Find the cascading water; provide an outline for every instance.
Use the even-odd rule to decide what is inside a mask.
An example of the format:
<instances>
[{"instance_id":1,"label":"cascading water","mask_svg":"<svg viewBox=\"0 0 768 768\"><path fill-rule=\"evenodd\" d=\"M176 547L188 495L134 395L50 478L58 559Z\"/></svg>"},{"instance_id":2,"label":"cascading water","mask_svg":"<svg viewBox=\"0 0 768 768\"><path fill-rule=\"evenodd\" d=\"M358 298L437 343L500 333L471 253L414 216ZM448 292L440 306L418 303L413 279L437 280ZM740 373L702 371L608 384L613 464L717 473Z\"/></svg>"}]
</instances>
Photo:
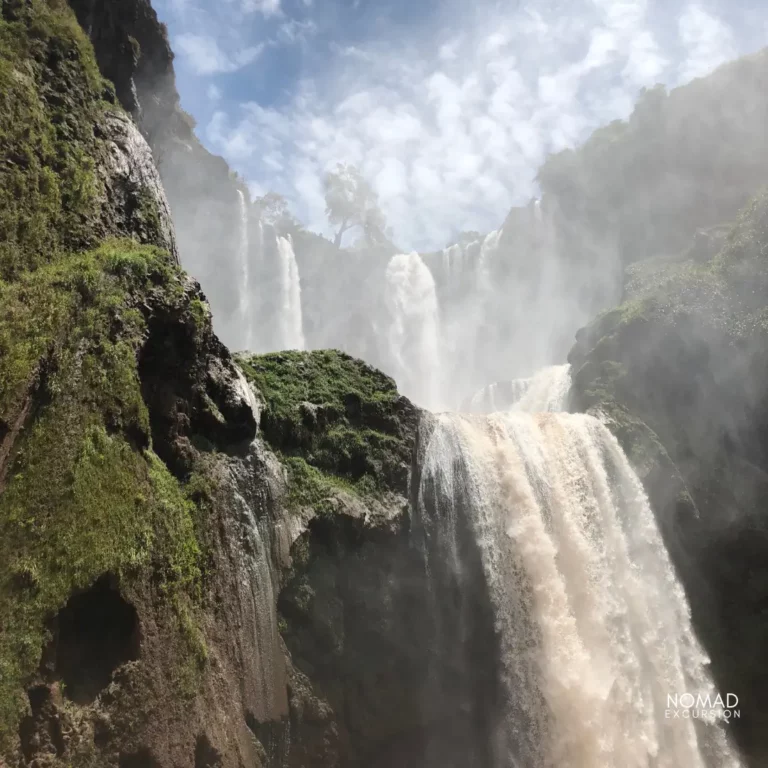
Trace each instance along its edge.
<instances>
[{"instance_id":1,"label":"cascading water","mask_svg":"<svg viewBox=\"0 0 768 768\"><path fill-rule=\"evenodd\" d=\"M478 267L478 290L481 295L487 294L492 288L490 272L491 260L498 248L501 235L501 230L492 232L484 238L481 248Z\"/></svg>"},{"instance_id":2,"label":"cascading water","mask_svg":"<svg viewBox=\"0 0 768 768\"><path fill-rule=\"evenodd\" d=\"M561 411L565 409L565 404L571 383L570 366L562 365L545 368L530 378L518 379L493 383L480 390L471 398L468 409L472 413L493 413L503 411L520 411L532 413Z\"/></svg>"},{"instance_id":3,"label":"cascading water","mask_svg":"<svg viewBox=\"0 0 768 768\"><path fill-rule=\"evenodd\" d=\"M390 317L390 323L387 337L390 366L386 369L392 372L403 392L425 407L437 408L442 405L440 397L441 371L440 324L437 296L434 279L419 255L415 252L410 254L399 254L391 258L386 271L385 304Z\"/></svg>"},{"instance_id":4,"label":"cascading water","mask_svg":"<svg viewBox=\"0 0 768 768\"><path fill-rule=\"evenodd\" d=\"M442 390L443 406L458 407L461 397L489 379L488 372L482 368L494 354L489 354L486 345L489 340L487 325L490 314L488 309L495 299L492 272L493 263L502 232L496 231L481 239L452 245L430 260L437 279L437 290L441 316L440 341L444 364L441 372L444 378Z\"/></svg>"},{"instance_id":5,"label":"cascading water","mask_svg":"<svg viewBox=\"0 0 768 768\"><path fill-rule=\"evenodd\" d=\"M562 390L564 367L556 367L533 378L517 401L518 410L484 417L455 414L438 415L423 458L418 510L454 528L463 515L478 545L494 612L499 648L503 695L493 768L731 768L740 764L714 717L711 721L668 718L668 695L716 695L707 671L707 658L696 641L685 596L677 580L644 491L615 438L599 420L583 414L523 412L525 398L531 407L555 406L552 393Z\"/></svg>"},{"instance_id":6,"label":"cascading water","mask_svg":"<svg viewBox=\"0 0 768 768\"><path fill-rule=\"evenodd\" d=\"M279 327L280 341L279 348L301 350L305 349L305 339L303 329L300 276L298 266L290 237L277 236L277 247L280 265L280 291L281 297Z\"/></svg>"},{"instance_id":7,"label":"cascading water","mask_svg":"<svg viewBox=\"0 0 768 768\"><path fill-rule=\"evenodd\" d=\"M252 309L252 289L250 273L249 225L247 202L243 192L238 189L239 205L239 221L240 231L238 251L238 261L241 285L240 292L240 330L241 346L247 350L253 350L253 339L254 321Z\"/></svg>"}]
</instances>

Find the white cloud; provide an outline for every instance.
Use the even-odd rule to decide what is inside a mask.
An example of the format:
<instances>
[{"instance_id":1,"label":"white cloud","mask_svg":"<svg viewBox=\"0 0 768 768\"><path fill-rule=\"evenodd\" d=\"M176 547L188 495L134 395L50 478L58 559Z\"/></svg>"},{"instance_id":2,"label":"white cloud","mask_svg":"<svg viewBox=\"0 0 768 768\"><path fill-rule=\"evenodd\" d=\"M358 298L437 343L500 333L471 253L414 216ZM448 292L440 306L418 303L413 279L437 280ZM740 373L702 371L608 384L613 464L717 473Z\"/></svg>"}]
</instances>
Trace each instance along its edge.
<instances>
[{"instance_id":1,"label":"white cloud","mask_svg":"<svg viewBox=\"0 0 768 768\"><path fill-rule=\"evenodd\" d=\"M681 15L678 23L680 37L688 55L678 71L682 82L707 74L721 64L735 56L736 49L732 30L720 19L708 12L698 4L689 4Z\"/></svg>"},{"instance_id":2,"label":"white cloud","mask_svg":"<svg viewBox=\"0 0 768 768\"><path fill-rule=\"evenodd\" d=\"M277 37L278 41L288 44L299 43L306 43L311 37L317 33L317 25L311 20L299 21L295 19L290 19L280 25L277 32Z\"/></svg>"},{"instance_id":3,"label":"white cloud","mask_svg":"<svg viewBox=\"0 0 768 768\"><path fill-rule=\"evenodd\" d=\"M210 84L206 90L206 94L209 100L216 102L220 100L222 95L220 89L214 84Z\"/></svg>"},{"instance_id":4,"label":"white cloud","mask_svg":"<svg viewBox=\"0 0 768 768\"><path fill-rule=\"evenodd\" d=\"M643 30L631 40L629 47L629 54L626 66L623 73L627 79L639 86L649 86L654 85L665 70L669 62L662 54L654 37L648 30Z\"/></svg>"},{"instance_id":5,"label":"white cloud","mask_svg":"<svg viewBox=\"0 0 768 768\"><path fill-rule=\"evenodd\" d=\"M281 14L281 0L240 0L240 3L243 10L248 13L256 11L260 12L266 16L278 15Z\"/></svg>"},{"instance_id":6,"label":"white cloud","mask_svg":"<svg viewBox=\"0 0 768 768\"><path fill-rule=\"evenodd\" d=\"M205 75L234 72L251 63L258 57L264 48L264 44L246 47L230 54L222 50L215 38L210 36L188 33L177 36L174 41L176 48L187 61L192 70L198 74Z\"/></svg>"},{"instance_id":7,"label":"white cloud","mask_svg":"<svg viewBox=\"0 0 768 768\"><path fill-rule=\"evenodd\" d=\"M341 161L355 163L375 186L401 248L438 248L458 229L490 230L499 226L511 205L522 203L536 192L535 175L548 153L579 144L594 127L629 114L640 88L669 77L671 64L650 18L650 0L585 0L577 3L535 3L494 13L453 15L447 27L462 32L366 42L330 46L331 62L300 81L287 101L268 106L249 103L217 111L207 128L207 139L257 188L281 191L310 228L327 232L321 179L324 171ZM680 19L679 34L687 55L684 70L689 77L728 55L729 30L718 19L692 4ZM317 30L288 20L283 22L277 37L286 43Z\"/></svg>"}]
</instances>

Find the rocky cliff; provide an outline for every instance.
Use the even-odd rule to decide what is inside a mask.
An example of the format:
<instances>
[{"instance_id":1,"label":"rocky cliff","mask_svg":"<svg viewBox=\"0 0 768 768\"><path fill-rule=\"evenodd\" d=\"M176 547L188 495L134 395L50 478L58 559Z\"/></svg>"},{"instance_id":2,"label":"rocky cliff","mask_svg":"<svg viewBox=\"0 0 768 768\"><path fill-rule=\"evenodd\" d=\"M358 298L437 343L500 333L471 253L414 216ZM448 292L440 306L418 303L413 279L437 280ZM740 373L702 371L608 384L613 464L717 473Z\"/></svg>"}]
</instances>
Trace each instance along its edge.
<instances>
[{"instance_id":1,"label":"rocky cliff","mask_svg":"<svg viewBox=\"0 0 768 768\"><path fill-rule=\"evenodd\" d=\"M408 711L410 690L395 687L387 700L378 691L379 675L419 668L426 647L395 634L427 598L423 580L414 579L411 608L384 617L376 608L387 596L386 568L364 571L370 581L351 579L341 556L358 563L403 559L418 571L424 557L412 547L405 511L418 414L385 376L336 354L241 363L263 394L261 403L211 329L210 312L198 285L178 267L173 224L149 147L102 72L113 77L120 99L150 136L153 109L166 109L142 88L142 67L164 67L169 61L162 31L147 5L121 6L128 17L88 22L103 10L76 6L100 53L100 62L69 6L62 2L12 0L2 4L0 218L0 714L0 763L16 766L232 766L353 764L380 743L419 739L419 720L385 713ZM327 616L317 607L339 601L373 612L370 626ZM346 690L337 675L356 677L374 647L383 665L367 664L367 677ZM134 29L138 36L114 47L108 33ZM304 391L304 375L316 371L317 390ZM331 639L305 629L322 621ZM256 436L259 410L263 410L264 438ZM170 120L182 119L171 97Z\"/></svg>"},{"instance_id":2,"label":"rocky cliff","mask_svg":"<svg viewBox=\"0 0 768 768\"><path fill-rule=\"evenodd\" d=\"M82 26L91 39L98 64L105 78L114 83L118 101L133 118L152 149L172 210L185 268L198 278L209 295L215 297L214 303L220 330L226 329L233 310L232 296L237 294L238 268L233 256L238 251L238 192L247 193L244 183L237 178L223 159L208 152L196 138L194 119L181 108L176 90L173 57L165 26L159 22L149 0L121 0L105 3L94 0L73 0L70 4Z\"/></svg>"}]
</instances>

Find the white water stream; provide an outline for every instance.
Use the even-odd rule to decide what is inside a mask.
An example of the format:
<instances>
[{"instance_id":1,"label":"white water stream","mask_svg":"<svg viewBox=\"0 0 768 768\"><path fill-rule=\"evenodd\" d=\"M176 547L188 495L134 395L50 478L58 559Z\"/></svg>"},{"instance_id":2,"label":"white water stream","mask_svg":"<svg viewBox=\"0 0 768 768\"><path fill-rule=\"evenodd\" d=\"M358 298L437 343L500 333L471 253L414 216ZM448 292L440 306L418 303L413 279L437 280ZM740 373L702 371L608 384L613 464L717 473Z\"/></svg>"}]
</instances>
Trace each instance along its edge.
<instances>
[{"instance_id":1,"label":"white water stream","mask_svg":"<svg viewBox=\"0 0 768 768\"><path fill-rule=\"evenodd\" d=\"M716 721L708 722L668 717L668 695L696 694L716 696L708 671L708 661L695 638L688 607L641 484L615 438L601 422L588 415L557 412L556 393L567 394L567 366L545 370L518 388L520 398L508 412L483 416L440 414L427 448L422 480L421 506L443 520L467 516L478 545L494 611L501 652L505 701L495 765L503 768L693 768L736 766L740 764ZM438 489L429 499L424 488Z\"/></svg>"}]
</instances>

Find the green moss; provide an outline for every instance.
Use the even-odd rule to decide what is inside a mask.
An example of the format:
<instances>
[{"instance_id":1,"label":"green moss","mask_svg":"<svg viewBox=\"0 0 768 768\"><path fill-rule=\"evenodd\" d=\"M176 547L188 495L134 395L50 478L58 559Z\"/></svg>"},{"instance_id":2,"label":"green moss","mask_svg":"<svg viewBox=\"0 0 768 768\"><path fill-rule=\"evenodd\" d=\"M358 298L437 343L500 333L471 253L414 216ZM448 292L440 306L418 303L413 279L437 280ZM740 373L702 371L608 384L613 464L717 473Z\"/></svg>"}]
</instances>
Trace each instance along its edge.
<instances>
[{"instance_id":1,"label":"green moss","mask_svg":"<svg viewBox=\"0 0 768 768\"><path fill-rule=\"evenodd\" d=\"M178 630L185 648L185 653L181 654L176 667L176 678L175 682L180 693L183 697L191 699L199 692L208 659L208 648L205 639L193 614L193 610L186 601L176 600L174 606L178 624Z\"/></svg>"},{"instance_id":2,"label":"green moss","mask_svg":"<svg viewBox=\"0 0 768 768\"><path fill-rule=\"evenodd\" d=\"M728 236L726 246L716 260L716 266L727 273L734 269L737 265L756 262L763 268L768 267L768 208L768 189L762 189L741 212L735 225Z\"/></svg>"},{"instance_id":3,"label":"green moss","mask_svg":"<svg viewBox=\"0 0 768 768\"><path fill-rule=\"evenodd\" d=\"M364 495L371 492L371 487L367 485L354 484L336 476L319 470L309 464L303 459L299 457L289 457L281 456L282 461L288 471L289 481L289 492L286 502L288 507L294 509L311 506L318 515L332 515L336 508L336 499L340 493L347 493L357 495ZM377 488L373 486L374 493Z\"/></svg>"},{"instance_id":4,"label":"green moss","mask_svg":"<svg viewBox=\"0 0 768 768\"><path fill-rule=\"evenodd\" d=\"M247 378L258 388L264 400L261 421L263 435L275 450L287 458L302 462L287 465L296 480L306 486L299 494L311 496L326 489L326 484L343 480L347 490L363 494L380 492L393 483L400 466L410 458L398 416L400 398L393 380L362 362L338 351L325 350L314 352L285 352L259 356L240 355L239 361ZM319 472L311 472L312 468L335 478L320 482Z\"/></svg>"},{"instance_id":5,"label":"green moss","mask_svg":"<svg viewBox=\"0 0 768 768\"><path fill-rule=\"evenodd\" d=\"M63 258L0 286L0 424L12 449L7 464L0 470L0 574L0 736L9 733L22 706L23 685L37 667L46 635L45 621L76 589L86 587L106 571L128 581L149 569L162 590L180 606L197 594L200 576L200 552L195 529L196 505L151 450L148 417L137 372L137 356L146 329L141 307L149 300L172 300L181 287L167 254L154 248L117 240L89 253Z\"/></svg>"},{"instance_id":6,"label":"green moss","mask_svg":"<svg viewBox=\"0 0 768 768\"><path fill-rule=\"evenodd\" d=\"M341 412L346 409L345 397L350 394L356 394L363 403L375 406L381 405L383 414L399 397L394 381L383 373L344 353L333 349L311 352L288 351L263 355L241 355L240 360L247 377L253 381L267 400L267 409L277 419L288 421L299 421L295 407L302 402L321 404Z\"/></svg>"},{"instance_id":7,"label":"green moss","mask_svg":"<svg viewBox=\"0 0 768 768\"><path fill-rule=\"evenodd\" d=\"M99 189L94 168L94 157L99 156L99 143L94 134L94 125L101 110L105 84L99 72L91 46L67 4L50 0L8 1L8 10L0 20L0 276L6 279L22 270L48 262L61 253L92 242L94 222L99 216Z\"/></svg>"},{"instance_id":8,"label":"green moss","mask_svg":"<svg viewBox=\"0 0 768 768\"><path fill-rule=\"evenodd\" d=\"M132 215L132 230L141 233L143 242L163 242L164 239L161 216L157 203L153 194L148 188L144 187L137 193L138 204Z\"/></svg>"},{"instance_id":9,"label":"green moss","mask_svg":"<svg viewBox=\"0 0 768 768\"><path fill-rule=\"evenodd\" d=\"M738 340L768 333L768 313L765 308L764 296L768 290L768 191L762 191L746 206L731 229L720 253L708 262L654 260L633 266L628 272L627 292L630 298L621 305L598 316L587 330L595 359L609 359L626 340L630 327L638 323L653 323L659 328L673 328L682 322L694 322L702 328L710 328Z\"/></svg>"}]
</instances>

